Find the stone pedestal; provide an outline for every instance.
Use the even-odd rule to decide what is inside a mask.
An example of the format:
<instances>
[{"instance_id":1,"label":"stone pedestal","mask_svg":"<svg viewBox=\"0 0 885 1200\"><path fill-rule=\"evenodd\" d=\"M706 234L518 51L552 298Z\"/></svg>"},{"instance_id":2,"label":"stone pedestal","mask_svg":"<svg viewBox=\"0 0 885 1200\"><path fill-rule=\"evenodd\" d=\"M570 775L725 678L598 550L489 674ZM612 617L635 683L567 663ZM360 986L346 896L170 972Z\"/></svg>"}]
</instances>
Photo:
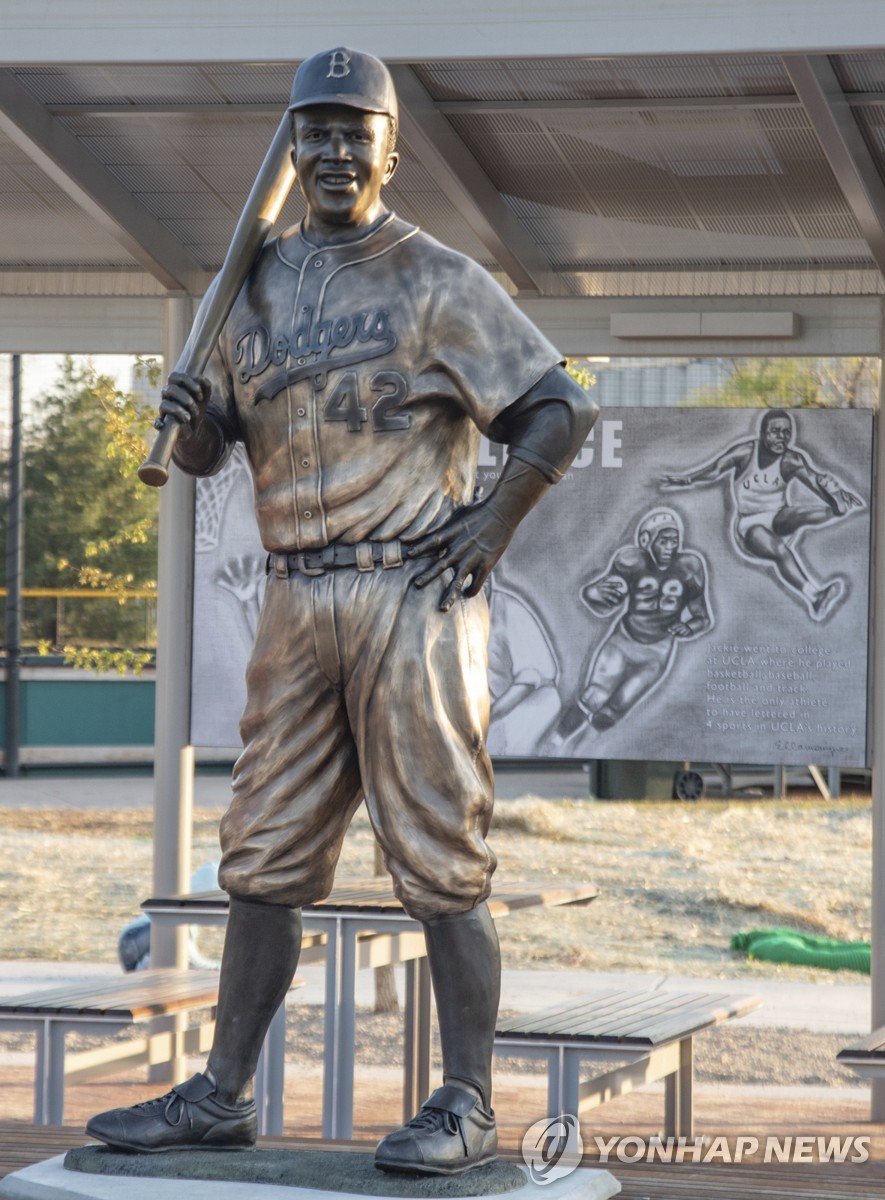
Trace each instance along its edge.
<instances>
[{"instance_id":1,"label":"stone pedestal","mask_svg":"<svg viewBox=\"0 0 885 1200\"><path fill-rule=\"evenodd\" d=\"M621 1191L619 1182L606 1170L579 1168L569 1175L543 1186L531 1183L524 1168L501 1161L452 1178L387 1175L374 1168L372 1154L332 1150L260 1150L242 1153L197 1151L147 1155L129 1155L112 1152L103 1147L87 1146L16 1172L0 1182L0 1200L346 1200L350 1197L383 1197L389 1200L490 1200L493 1196L508 1200L607 1200Z\"/></svg>"}]
</instances>

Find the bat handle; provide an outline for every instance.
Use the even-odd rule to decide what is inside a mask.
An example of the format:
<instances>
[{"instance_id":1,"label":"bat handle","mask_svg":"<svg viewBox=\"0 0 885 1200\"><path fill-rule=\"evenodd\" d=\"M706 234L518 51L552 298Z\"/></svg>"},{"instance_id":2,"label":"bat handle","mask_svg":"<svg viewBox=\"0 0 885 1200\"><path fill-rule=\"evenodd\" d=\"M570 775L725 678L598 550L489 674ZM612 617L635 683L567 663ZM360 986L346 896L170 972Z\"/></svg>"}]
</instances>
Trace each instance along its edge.
<instances>
[{"instance_id":1,"label":"bat handle","mask_svg":"<svg viewBox=\"0 0 885 1200\"><path fill-rule=\"evenodd\" d=\"M138 477L145 484L152 487L161 487L166 483L169 475L169 466L176 441L182 425L172 417L166 416L159 421L157 426L159 431L148 456L138 469Z\"/></svg>"}]
</instances>

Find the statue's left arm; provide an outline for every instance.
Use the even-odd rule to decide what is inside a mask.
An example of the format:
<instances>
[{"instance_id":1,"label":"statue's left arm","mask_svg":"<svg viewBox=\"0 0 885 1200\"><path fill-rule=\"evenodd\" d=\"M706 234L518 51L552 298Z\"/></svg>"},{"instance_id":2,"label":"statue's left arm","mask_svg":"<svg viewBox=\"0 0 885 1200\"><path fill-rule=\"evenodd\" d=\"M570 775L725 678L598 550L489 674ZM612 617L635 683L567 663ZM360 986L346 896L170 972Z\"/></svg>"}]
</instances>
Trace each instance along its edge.
<instances>
[{"instance_id":1,"label":"statue's left arm","mask_svg":"<svg viewBox=\"0 0 885 1200\"><path fill-rule=\"evenodd\" d=\"M451 568L455 575L444 592L439 608L448 612L460 594L475 596L509 544L520 522L553 484L559 480L582 447L599 412L587 394L560 365L548 371L538 383L496 417L491 430L493 437L509 445L509 457L494 489L484 500L458 510L441 528L413 543L408 553L411 558L439 552L440 558L414 582L422 588Z\"/></svg>"}]
</instances>

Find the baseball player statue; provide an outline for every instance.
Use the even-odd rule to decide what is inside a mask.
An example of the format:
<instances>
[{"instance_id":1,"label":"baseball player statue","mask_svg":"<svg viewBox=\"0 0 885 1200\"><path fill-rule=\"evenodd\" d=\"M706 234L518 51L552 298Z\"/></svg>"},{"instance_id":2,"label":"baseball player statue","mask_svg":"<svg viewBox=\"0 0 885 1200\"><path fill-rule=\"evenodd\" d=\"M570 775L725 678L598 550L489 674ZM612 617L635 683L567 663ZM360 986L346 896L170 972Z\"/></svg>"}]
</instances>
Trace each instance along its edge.
<instances>
[{"instance_id":1,"label":"baseball player statue","mask_svg":"<svg viewBox=\"0 0 885 1200\"><path fill-rule=\"evenodd\" d=\"M482 268L386 210L381 193L396 171L396 94L388 70L373 56L339 47L306 60L295 76L290 107L294 167L308 206L304 222L268 242L239 294L204 379L170 375L159 411L183 423L175 460L184 471L207 476L221 469L238 439L246 445L269 578L248 670L242 753L234 769L231 804L221 822L220 884L231 895L214 1039L205 1070L158 1099L94 1116L86 1131L113 1147L139 1152L190 1148L252 1148L257 1133L251 1081L268 1024L294 978L300 945L302 906L328 896L346 827L363 799L404 909L423 924L442 1040L443 1082L412 1120L379 1143L375 1164L384 1170L447 1175L490 1161L497 1152L490 1069L501 973L497 939L487 904L495 858L486 842L494 784L485 742L489 707L486 662L488 615L482 585L524 516L559 477L587 438L596 409L562 367L562 358ZM480 434L509 444L509 458L492 493L473 503Z\"/></svg>"}]
</instances>

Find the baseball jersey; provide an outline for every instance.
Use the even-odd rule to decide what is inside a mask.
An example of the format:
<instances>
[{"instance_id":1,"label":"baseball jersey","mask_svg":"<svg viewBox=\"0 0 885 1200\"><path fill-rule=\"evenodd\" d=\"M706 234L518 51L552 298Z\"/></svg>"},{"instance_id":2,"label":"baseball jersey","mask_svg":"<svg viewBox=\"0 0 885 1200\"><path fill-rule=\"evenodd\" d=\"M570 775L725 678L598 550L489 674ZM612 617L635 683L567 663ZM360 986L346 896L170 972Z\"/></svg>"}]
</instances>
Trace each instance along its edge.
<instances>
[{"instance_id":1,"label":"baseball jersey","mask_svg":"<svg viewBox=\"0 0 885 1200\"><path fill-rule=\"evenodd\" d=\"M687 604L705 593L705 572L701 559L691 552L679 552L667 567L660 569L645 549L630 546L623 548L616 553L606 576L615 576L623 580L627 589L626 595L627 605L622 620L622 625L630 636L642 643L657 642L669 635L669 629L680 617ZM586 588L582 596L587 601Z\"/></svg>"},{"instance_id":2,"label":"baseball jersey","mask_svg":"<svg viewBox=\"0 0 885 1200\"><path fill-rule=\"evenodd\" d=\"M237 298L207 372L213 391L206 415L221 428L225 447L209 473L221 468L237 438L243 440L253 471L256 514L263 543L267 550L310 550L337 540L346 543L417 539L473 498L480 432L488 434L496 417L563 359L484 269L390 213L380 224L353 242L316 247L297 226L268 243Z\"/></svg>"}]
</instances>

